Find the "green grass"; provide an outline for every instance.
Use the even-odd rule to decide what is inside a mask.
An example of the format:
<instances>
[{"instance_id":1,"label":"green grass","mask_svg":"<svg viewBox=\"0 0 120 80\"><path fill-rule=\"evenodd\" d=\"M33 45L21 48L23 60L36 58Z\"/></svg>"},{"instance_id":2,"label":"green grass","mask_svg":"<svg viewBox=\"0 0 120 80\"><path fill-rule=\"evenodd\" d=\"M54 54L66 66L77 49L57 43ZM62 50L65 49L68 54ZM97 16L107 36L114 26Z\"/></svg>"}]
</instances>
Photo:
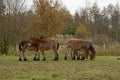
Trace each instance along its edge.
<instances>
[{"instance_id":1,"label":"green grass","mask_svg":"<svg viewBox=\"0 0 120 80\"><path fill-rule=\"evenodd\" d=\"M27 56L28 60L29 61L23 62L25 61L18 61L18 57L16 56L0 56L0 80L119 80L120 78L120 60L117 60L118 57L120 57L120 56L101 56L97 56L95 60L91 61L91 60L84 61L78 60L73 61L69 59L67 61L63 60L63 56L61 55L60 59L57 61L53 61L53 54L52 56L48 56L47 54L47 61L34 61L32 60L33 56Z\"/></svg>"}]
</instances>

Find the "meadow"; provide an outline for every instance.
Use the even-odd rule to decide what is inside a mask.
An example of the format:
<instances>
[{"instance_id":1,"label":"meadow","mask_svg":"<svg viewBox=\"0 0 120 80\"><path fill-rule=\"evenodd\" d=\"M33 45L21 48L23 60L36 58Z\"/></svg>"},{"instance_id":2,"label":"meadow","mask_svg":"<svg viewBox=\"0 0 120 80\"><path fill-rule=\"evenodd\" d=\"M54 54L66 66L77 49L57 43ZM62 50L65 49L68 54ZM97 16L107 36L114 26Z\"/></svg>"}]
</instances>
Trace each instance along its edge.
<instances>
[{"instance_id":1,"label":"meadow","mask_svg":"<svg viewBox=\"0 0 120 80\"><path fill-rule=\"evenodd\" d=\"M69 59L65 61L63 58L63 55L60 55L60 59L57 61L53 61L54 55L49 55L48 53L47 58L47 60L45 61L33 61L33 55L27 55L28 61L18 61L18 56L0 56L0 80L119 80L120 78L120 60L117 60L117 58L120 58L120 56L96 56L96 59L94 60L80 61L82 60L71 60Z\"/></svg>"}]
</instances>

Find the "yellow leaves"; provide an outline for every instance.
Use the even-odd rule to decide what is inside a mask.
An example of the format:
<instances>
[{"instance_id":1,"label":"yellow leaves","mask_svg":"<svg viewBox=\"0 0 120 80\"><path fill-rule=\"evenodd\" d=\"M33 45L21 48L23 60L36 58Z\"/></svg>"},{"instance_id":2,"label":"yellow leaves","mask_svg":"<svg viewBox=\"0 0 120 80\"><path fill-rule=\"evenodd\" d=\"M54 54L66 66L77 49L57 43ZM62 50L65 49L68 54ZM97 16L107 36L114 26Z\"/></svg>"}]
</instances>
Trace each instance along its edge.
<instances>
[{"instance_id":1,"label":"yellow leaves","mask_svg":"<svg viewBox=\"0 0 120 80\"><path fill-rule=\"evenodd\" d=\"M81 26L77 28L76 33L76 35L82 36L86 36L88 33L87 28L85 26L81 25Z\"/></svg>"},{"instance_id":2,"label":"yellow leaves","mask_svg":"<svg viewBox=\"0 0 120 80\"><path fill-rule=\"evenodd\" d=\"M63 23L61 17L62 19L63 14L61 14L61 11L57 2L55 3L57 4L53 4L54 2L52 4L52 0L51 1L50 3L49 0L40 0L36 2L35 1L36 8L35 12L36 10L36 17L34 17L33 26L34 31L35 29L34 33L35 31L39 36L42 32L43 35L50 36L54 35L60 32L63 28Z\"/></svg>"}]
</instances>

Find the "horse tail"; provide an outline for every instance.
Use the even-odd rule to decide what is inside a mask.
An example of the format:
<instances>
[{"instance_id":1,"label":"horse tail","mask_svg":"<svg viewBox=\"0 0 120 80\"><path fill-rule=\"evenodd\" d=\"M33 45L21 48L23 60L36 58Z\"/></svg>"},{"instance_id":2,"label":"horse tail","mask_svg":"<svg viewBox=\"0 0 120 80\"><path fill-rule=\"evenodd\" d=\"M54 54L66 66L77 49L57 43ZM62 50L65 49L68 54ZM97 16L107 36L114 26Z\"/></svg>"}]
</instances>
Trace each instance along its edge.
<instances>
[{"instance_id":1,"label":"horse tail","mask_svg":"<svg viewBox=\"0 0 120 80\"><path fill-rule=\"evenodd\" d=\"M22 51L22 47L20 43L19 46L19 51Z\"/></svg>"}]
</instances>

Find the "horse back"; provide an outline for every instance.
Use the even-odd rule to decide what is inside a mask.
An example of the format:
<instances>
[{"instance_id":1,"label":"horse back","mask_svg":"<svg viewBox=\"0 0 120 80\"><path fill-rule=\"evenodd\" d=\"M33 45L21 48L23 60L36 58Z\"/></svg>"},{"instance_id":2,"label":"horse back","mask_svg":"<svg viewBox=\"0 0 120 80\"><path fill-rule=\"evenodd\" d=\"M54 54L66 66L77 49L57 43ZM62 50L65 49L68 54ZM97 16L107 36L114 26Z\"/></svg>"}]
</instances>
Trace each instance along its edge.
<instances>
[{"instance_id":1,"label":"horse back","mask_svg":"<svg viewBox=\"0 0 120 80\"><path fill-rule=\"evenodd\" d=\"M77 49L81 48L84 44L81 40L75 39L70 39L67 44L67 48L76 49Z\"/></svg>"},{"instance_id":2,"label":"horse back","mask_svg":"<svg viewBox=\"0 0 120 80\"><path fill-rule=\"evenodd\" d=\"M46 38L43 44L42 42L39 47L39 48L44 50L53 49L58 49L59 47L59 43L56 39L52 38Z\"/></svg>"}]
</instances>

